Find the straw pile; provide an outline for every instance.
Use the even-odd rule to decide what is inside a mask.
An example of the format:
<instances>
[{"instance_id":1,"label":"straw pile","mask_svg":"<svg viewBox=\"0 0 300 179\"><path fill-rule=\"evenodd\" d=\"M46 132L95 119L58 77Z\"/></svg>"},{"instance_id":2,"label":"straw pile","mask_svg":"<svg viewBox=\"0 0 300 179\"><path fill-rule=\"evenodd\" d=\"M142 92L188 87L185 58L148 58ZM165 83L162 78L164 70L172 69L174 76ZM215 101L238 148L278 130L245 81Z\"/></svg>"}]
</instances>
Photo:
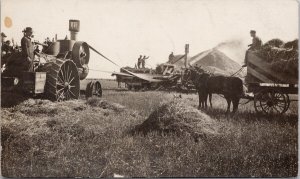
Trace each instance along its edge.
<instances>
[{"instance_id":1,"label":"straw pile","mask_svg":"<svg viewBox=\"0 0 300 179\"><path fill-rule=\"evenodd\" d=\"M143 123L137 126L134 130L135 132L142 133L145 135L150 132L167 133L173 133L177 135L186 135L190 136L195 139L196 142L200 138L206 138L210 136L218 134L218 126L215 120L214 120L205 114L193 107L185 104L179 100L176 100L171 102L162 104L154 111L150 115Z\"/></svg>"}]
</instances>

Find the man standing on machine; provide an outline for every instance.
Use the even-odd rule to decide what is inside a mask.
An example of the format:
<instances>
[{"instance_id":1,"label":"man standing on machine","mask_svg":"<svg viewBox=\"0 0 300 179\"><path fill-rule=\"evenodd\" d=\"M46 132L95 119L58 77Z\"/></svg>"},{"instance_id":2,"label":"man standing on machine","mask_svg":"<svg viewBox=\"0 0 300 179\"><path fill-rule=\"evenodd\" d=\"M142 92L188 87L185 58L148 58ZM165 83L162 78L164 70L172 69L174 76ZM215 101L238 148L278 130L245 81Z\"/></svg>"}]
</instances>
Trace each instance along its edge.
<instances>
[{"instance_id":1,"label":"man standing on machine","mask_svg":"<svg viewBox=\"0 0 300 179\"><path fill-rule=\"evenodd\" d=\"M31 36L32 38L33 31L31 27L26 27L24 31L24 36L21 40L22 55L25 61L24 64L24 70L26 70L26 68L29 72L33 72L34 71L33 69L34 51L34 47L32 42L31 41Z\"/></svg>"}]
</instances>

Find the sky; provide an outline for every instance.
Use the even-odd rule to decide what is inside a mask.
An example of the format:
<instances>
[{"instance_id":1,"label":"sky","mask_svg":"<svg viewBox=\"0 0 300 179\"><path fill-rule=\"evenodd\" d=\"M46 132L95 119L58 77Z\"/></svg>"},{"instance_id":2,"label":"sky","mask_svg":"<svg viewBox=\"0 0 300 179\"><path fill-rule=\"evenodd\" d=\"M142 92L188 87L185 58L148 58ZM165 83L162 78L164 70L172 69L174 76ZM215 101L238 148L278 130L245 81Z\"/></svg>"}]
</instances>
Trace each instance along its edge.
<instances>
[{"instance_id":1,"label":"sky","mask_svg":"<svg viewBox=\"0 0 300 179\"><path fill-rule=\"evenodd\" d=\"M223 42L239 42L239 46L228 51L228 56L239 63L243 61L242 55L252 40L248 32L252 29L257 30L257 35L265 42L273 38L279 38L285 41L293 40L298 38L298 2L293 0L171 0L46 0L1 0L1 32L5 33L9 39L13 38L20 46L20 40L23 35L21 31L26 27L32 27L35 35L34 39L43 42L46 37L52 38L57 34L59 39L63 39L67 34L69 38L68 23L69 19L80 19L80 30L77 40L84 41L114 61L120 66L134 66L139 55L151 56L146 62L146 66L155 68L157 64L166 62L170 53L183 54L185 44L190 44L189 56L193 56L205 50L210 49ZM91 51L89 66L91 69L111 72L120 70L119 68ZM88 78L107 78L112 77L110 73L95 71L90 71ZM11 25L5 24L5 17L11 18Z\"/></svg>"}]
</instances>

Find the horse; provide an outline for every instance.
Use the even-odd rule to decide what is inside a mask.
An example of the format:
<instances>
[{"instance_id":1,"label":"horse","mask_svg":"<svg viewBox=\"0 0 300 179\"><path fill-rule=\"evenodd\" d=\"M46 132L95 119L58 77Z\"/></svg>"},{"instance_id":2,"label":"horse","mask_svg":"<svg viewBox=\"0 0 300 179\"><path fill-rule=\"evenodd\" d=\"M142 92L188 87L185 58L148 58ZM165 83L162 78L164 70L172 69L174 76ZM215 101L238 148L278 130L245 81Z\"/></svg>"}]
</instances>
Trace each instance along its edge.
<instances>
[{"instance_id":1,"label":"horse","mask_svg":"<svg viewBox=\"0 0 300 179\"><path fill-rule=\"evenodd\" d=\"M184 71L183 80L183 81L187 82L190 81L192 82L196 89L199 97L199 104L198 109L203 108L207 108L207 101L209 97L210 107L212 107L212 103L211 98L212 100L212 94L207 91L207 90L203 84L204 83L199 83L199 76L192 76L196 78L190 78L191 76L191 69L187 69ZM200 68L195 68L194 70L198 71L196 72L199 73L203 73L204 71Z\"/></svg>"},{"instance_id":2,"label":"horse","mask_svg":"<svg viewBox=\"0 0 300 179\"><path fill-rule=\"evenodd\" d=\"M197 90L202 90L208 94L214 94L212 93L224 95L224 96L227 102L227 109L226 114L230 114L230 110L231 102L233 105L233 109L232 114L233 114L238 110L238 106L241 96L242 98L243 92L243 83L241 79L237 77L229 77L220 75L218 76L211 75L208 73L204 71L205 72L199 72L199 70L191 69L190 72L190 79L195 82L193 83L198 83L197 87L196 85Z\"/></svg>"}]
</instances>

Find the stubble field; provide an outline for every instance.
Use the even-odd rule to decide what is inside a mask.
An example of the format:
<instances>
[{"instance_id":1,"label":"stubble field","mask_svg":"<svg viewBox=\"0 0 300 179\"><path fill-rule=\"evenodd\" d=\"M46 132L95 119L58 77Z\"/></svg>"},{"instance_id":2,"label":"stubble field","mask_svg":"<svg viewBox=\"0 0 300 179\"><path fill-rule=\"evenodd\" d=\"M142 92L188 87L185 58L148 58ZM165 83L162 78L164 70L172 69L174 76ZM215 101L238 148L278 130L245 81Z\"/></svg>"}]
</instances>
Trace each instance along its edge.
<instances>
[{"instance_id":1,"label":"stubble field","mask_svg":"<svg viewBox=\"0 0 300 179\"><path fill-rule=\"evenodd\" d=\"M173 93L157 91L139 92L108 90L104 90L102 99L92 98L87 101L83 98L78 100L55 103L45 100L39 100L29 99L12 108L2 108L1 115L2 124L1 131L2 155L2 175L8 177L111 177L115 174L131 177L162 177L166 176L189 177L264 177L289 177L297 175L298 151L297 138L298 106L296 102L292 103L289 111L284 116L270 117L258 116L254 111L252 102L240 106L238 113L232 117L225 117L226 101L218 96L213 95L213 107L203 111L197 111L197 94L182 94L180 99L178 93Z\"/></svg>"}]
</instances>

